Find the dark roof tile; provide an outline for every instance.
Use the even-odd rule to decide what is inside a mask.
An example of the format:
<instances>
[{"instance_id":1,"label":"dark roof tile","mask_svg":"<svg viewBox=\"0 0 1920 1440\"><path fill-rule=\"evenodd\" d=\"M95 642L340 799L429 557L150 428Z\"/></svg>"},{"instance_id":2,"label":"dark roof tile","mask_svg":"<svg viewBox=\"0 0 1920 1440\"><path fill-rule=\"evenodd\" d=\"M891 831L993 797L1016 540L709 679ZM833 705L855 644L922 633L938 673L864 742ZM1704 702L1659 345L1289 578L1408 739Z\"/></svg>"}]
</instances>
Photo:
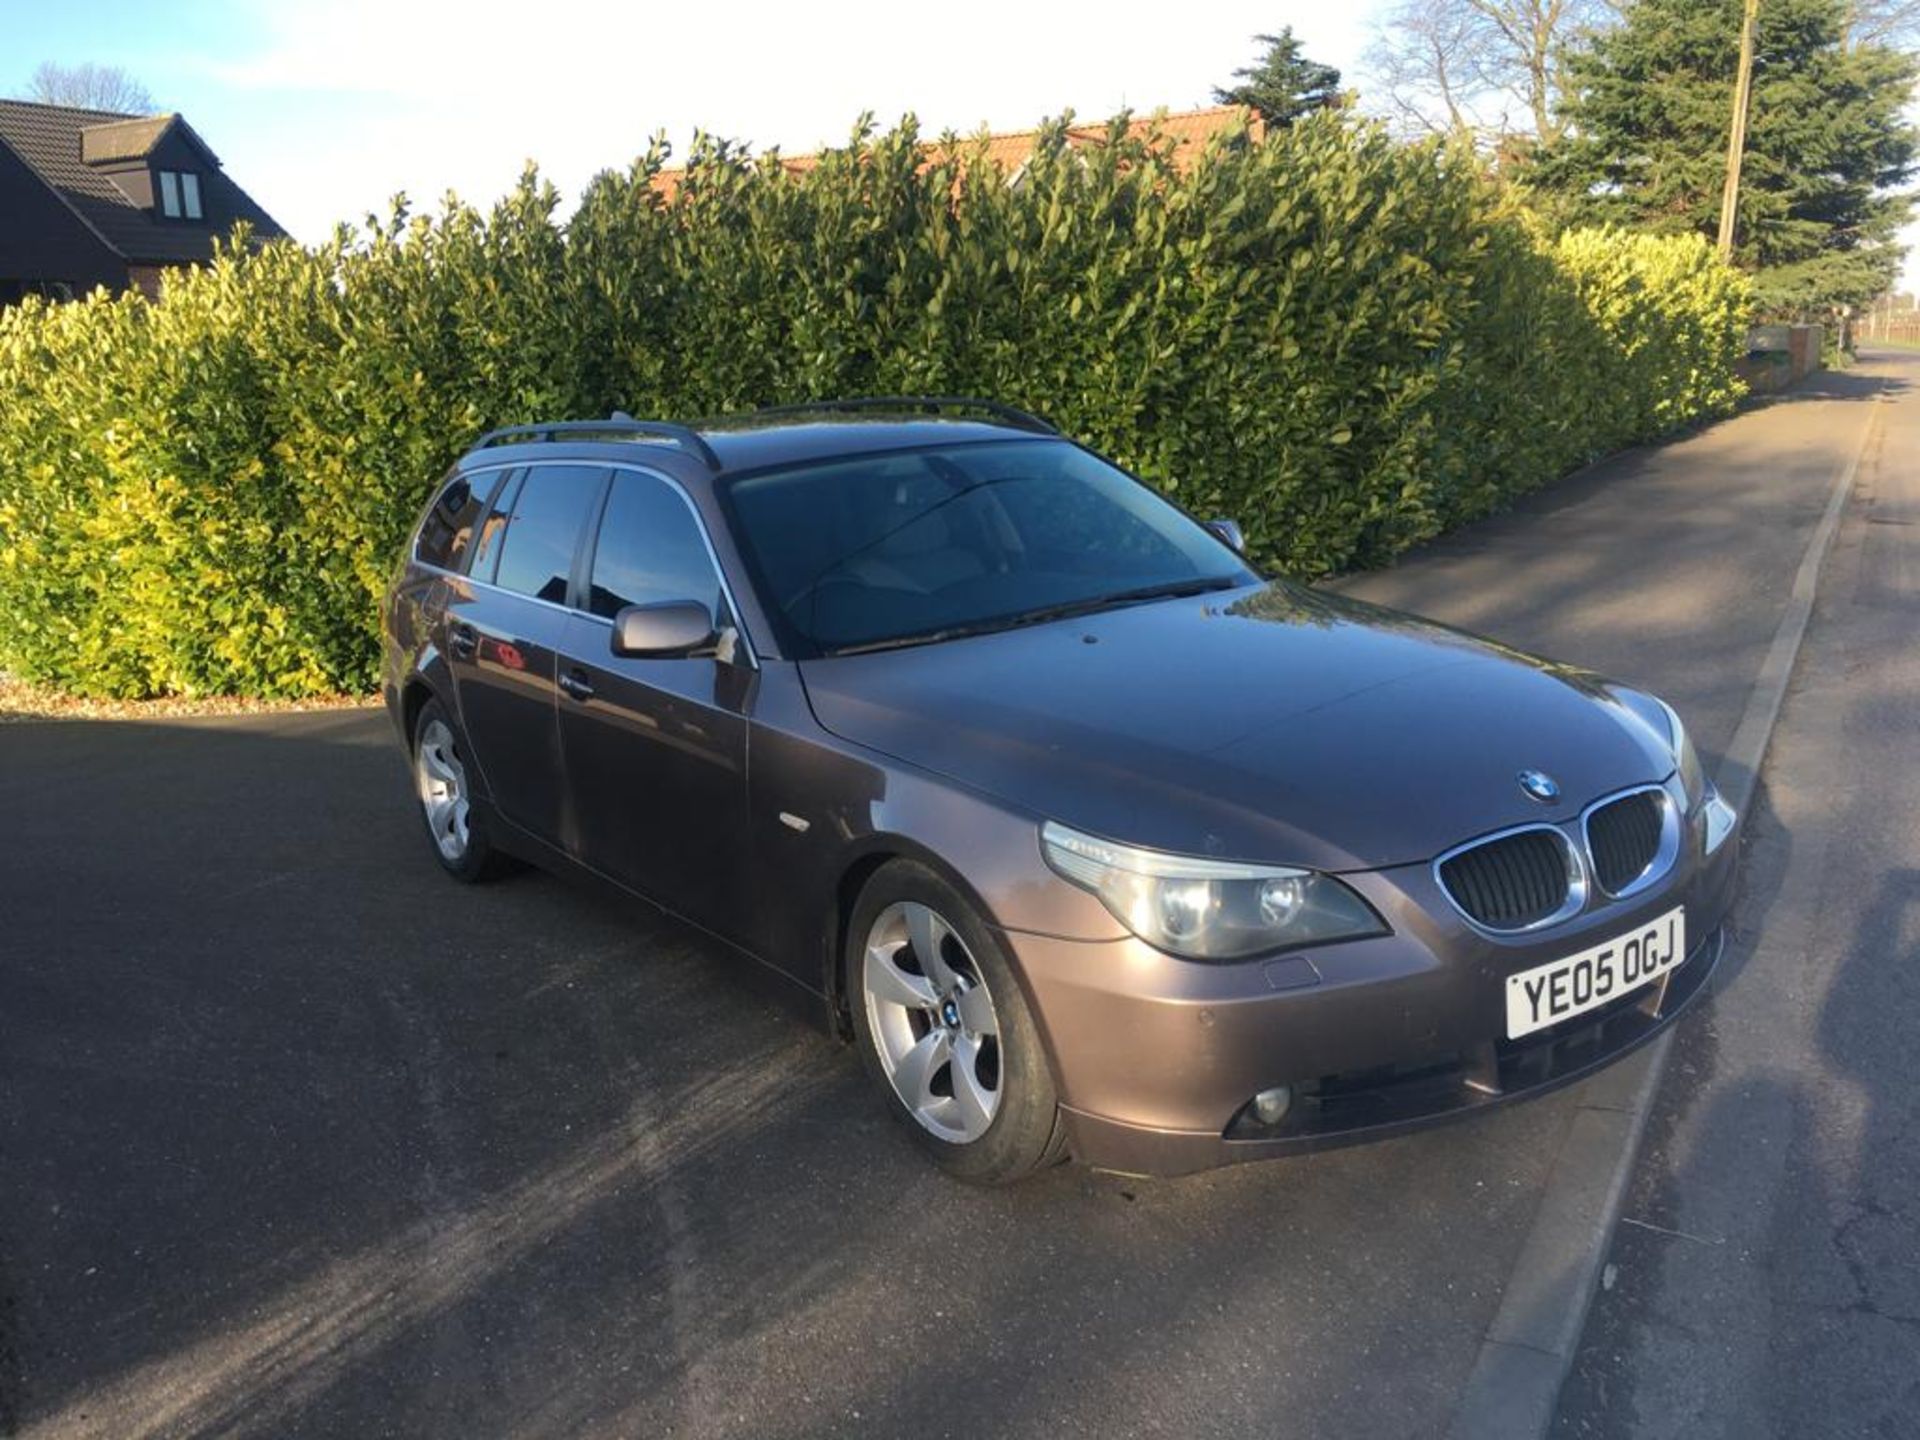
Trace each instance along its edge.
<instances>
[{"instance_id":1,"label":"dark roof tile","mask_svg":"<svg viewBox=\"0 0 1920 1440\"><path fill-rule=\"evenodd\" d=\"M113 249L131 264L174 264L204 261L211 257L213 237L227 234L236 220L250 221L257 238L284 236L285 231L220 169L216 158L178 116L141 117L101 111L0 99L0 137ZM205 223L163 219L137 204L117 184L107 164L138 161L175 128L182 129L209 161L201 176ZM104 134L91 164L83 156L88 131ZM142 149L130 154L108 153L135 145L149 127Z\"/></svg>"}]
</instances>

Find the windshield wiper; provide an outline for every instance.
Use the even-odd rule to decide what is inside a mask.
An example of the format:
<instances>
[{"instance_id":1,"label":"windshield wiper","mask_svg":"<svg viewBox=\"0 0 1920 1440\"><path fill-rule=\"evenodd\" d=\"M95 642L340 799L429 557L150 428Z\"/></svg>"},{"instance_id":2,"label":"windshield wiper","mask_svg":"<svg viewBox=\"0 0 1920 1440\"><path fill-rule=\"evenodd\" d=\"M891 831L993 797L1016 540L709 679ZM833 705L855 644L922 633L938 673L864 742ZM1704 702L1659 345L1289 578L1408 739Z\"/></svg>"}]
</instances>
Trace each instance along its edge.
<instances>
[{"instance_id":1,"label":"windshield wiper","mask_svg":"<svg viewBox=\"0 0 1920 1440\"><path fill-rule=\"evenodd\" d=\"M1165 583L1043 607L969 624L834 647L826 653L838 657L905 648L1014 629L1154 600L1186 597L1239 587L1242 582L1229 577L1212 578Z\"/></svg>"},{"instance_id":2,"label":"windshield wiper","mask_svg":"<svg viewBox=\"0 0 1920 1440\"><path fill-rule=\"evenodd\" d=\"M1170 582L1071 601L1018 613L999 622L1002 626L1021 626L1042 623L1160 599L1180 598L1239 587L1242 582L1229 577Z\"/></svg>"},{"instance_id":3,"label":"windshield wiper","mask_svg":"<svg viewBox=\"0 0 1920 1440\"><path fill-rule=\"evenodd\" d=\"M828 648L825 652L830 657L850 656L913 647L995 631L1006 627L1000 622L996 621L909 634Z\"/></svg>"}]
</instances>

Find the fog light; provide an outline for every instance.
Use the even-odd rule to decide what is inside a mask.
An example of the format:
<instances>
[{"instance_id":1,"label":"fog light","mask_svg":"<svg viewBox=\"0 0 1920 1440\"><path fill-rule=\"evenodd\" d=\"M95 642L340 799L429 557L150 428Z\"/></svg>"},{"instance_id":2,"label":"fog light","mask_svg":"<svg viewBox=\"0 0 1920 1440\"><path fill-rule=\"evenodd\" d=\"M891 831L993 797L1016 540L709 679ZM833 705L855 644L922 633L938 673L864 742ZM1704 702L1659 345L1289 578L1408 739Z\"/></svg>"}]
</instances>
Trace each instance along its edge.
<instances>
[{"instance_id":1,"label":"fog light","mask_svg":"<svg viewBox=\"0 0 1920 1440\"><path fill-rule=\"evenodd\" d=\"M1257 1093L1253 1100L1254 1114L1261 1124L1268 1126L1276 1125L1286 1116L1291 1104L1291 1092L1289 1086L1280 1086Z\"/></svg>"}]
</instances>

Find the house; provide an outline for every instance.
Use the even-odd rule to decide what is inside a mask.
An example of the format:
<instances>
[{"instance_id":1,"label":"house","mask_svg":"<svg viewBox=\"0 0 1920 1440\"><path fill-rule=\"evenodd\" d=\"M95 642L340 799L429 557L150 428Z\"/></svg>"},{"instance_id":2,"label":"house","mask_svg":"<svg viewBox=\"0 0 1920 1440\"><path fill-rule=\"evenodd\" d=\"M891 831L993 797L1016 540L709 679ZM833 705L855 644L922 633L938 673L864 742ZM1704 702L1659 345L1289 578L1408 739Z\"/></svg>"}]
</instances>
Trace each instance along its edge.
<instances>
[{"instance_id":1,"label":"house","mask_svg":"<svg viewBox=\"0 0 1920 1440\"><path fill-rule=\"evenodd\" d=\"M102 285L115 292L134 286L155 297L165 268L206 263L212 256L215 237L225 236L237 221L249 221L257 239L277 237L286 233L223 170L211 147L177 114L138 116L0 99L0 306L32 293L67 299Z\"/></svg>"},{"instance_id":2,"label":"house","mask_svg":"<svg viewBox=\"0 0 1920 1440\"><path fill-rule=\"evenodd\" d=\"M1161 135L1172 142L1174 164L1182 167L1193 162L1214 136L1241 127L1256 141L1264 134L1264 121L1249 106L1226 105L1179 112L1159 111L1130 120L1128 138L1141 138L1157 127ZM1040 133L1039 129L987 133L987 156L1007 176L1009 183L1018 183L1035 151ZM1106 145L1109 128L1105 121L1068 126L1064 140L1071 150ZM664 169L653 178L653 189L667 199L673 197L685 172L682 168ZM816 153L781 157L782 168L792 174L805 174L820 162ZM960 147L969 149L981 137L963 136ZM936 147L930 143L924 147L931 165Z\"/></svg>"},{"instance_id":3,"label":"house","mask_svg":"<svg viewBox=\"0 0 1920 1440\"><path fill-rule=\"evenodd\" d=\"M1131 119L1126 135L1131 139L1142 139L1155 129L1171 143L1174 165L1183 168L1192 163L1216 135L1242 127L1254 141L1264 134L1264 121L1249 106L1225 105L1178 112L1159 111ZM987 154L1013 182L1017 180L1032 157L1040 132L1036 129L987 134ZM1106 144L1110 126L1105 121L1068 126L1065 137L1068 149L1084 149ZM963 150L974 137L961 137Z\"/></svg>"}]
</instances>

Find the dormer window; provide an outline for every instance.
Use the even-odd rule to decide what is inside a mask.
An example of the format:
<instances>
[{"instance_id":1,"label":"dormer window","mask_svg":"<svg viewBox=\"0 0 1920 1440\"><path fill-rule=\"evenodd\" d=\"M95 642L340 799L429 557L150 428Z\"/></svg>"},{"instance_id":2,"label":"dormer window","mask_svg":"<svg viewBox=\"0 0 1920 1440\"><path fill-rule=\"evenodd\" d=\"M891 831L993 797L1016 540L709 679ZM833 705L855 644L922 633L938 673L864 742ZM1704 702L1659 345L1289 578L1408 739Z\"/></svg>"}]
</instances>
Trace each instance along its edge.
<instances>
[{"instance_id":1,"label":"dormer window","mask_svg":"<svg viewBox=\"0 0 1920 1440\"><path fill-rule=\"evenodd\" d=\"M159 206L162 216L171 219L201 220L203 215L199 176L196 172L161 170L156 173L159 184Z\"/></svg>"}]
</instances>

